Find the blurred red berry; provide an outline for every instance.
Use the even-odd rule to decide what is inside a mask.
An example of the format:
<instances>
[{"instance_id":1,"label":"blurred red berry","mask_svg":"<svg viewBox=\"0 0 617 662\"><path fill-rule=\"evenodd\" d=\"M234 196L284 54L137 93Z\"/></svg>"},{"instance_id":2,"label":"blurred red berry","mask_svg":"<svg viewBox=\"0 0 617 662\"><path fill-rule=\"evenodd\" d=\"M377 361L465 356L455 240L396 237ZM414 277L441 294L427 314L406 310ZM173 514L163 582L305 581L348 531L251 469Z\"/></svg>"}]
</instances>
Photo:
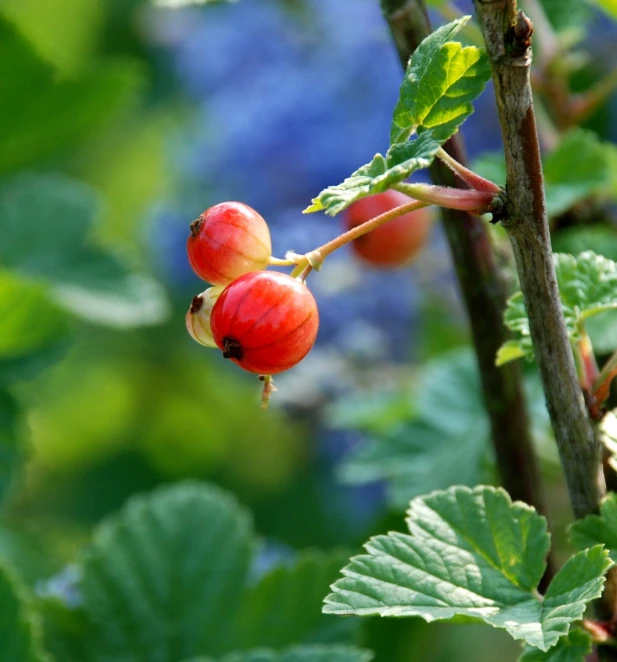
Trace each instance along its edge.
<instances>
[{"instance_id":1,"label":"blurred red berry","mask_svg":"<svg viewBox=\"0 0 617 662\"><path fill-rule=\"evenodd\" d=\"M313 296L305 284L290 276L279 272L262 271L245 274L226 287L214 305L210 320L214 340L225 356L247 371L259 374L274 374L287 370L301 361L311 349L316 339L319 321L317 306Z\"/></svg>"},{"instance_id":2,"label":"blurred red berry","mask_svg":"<svg viewBox=\"0 0 617 662\"><path fill-rule=\"evenodd\" d=\"M429 237L431 225L431 214L425 209L419 209L394 219L353 241L351 247L355 254L367 263L377 267L398 267L410 262L425 245ZM345 229L349 230L379 215L411 201L409 197L396 191L389 191L363 198L353 203L344 213Z\"/></svg>"},{"instance_id":3,"label":"blurred red berry","mask_svg":"<svg viewBox=\"0 0 617 662\"><path fill-rule=\"evenodd\" d=\"M192 268L199 277L214 285L226 285L243 274L263 269L268 265L271 254L271 241L268 227L264 219L255 210L239 202L224 202L211 207L190 224L191 231L187 244L188 257Z\"/></svg>"}]
</instances>

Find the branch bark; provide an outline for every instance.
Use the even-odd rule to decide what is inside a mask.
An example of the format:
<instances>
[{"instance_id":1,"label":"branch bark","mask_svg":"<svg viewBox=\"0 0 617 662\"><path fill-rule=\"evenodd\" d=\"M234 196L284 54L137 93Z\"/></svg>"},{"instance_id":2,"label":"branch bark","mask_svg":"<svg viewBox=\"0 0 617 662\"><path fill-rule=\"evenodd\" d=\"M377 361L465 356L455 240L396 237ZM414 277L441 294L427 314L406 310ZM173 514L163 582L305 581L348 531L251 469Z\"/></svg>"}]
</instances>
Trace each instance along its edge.
<instances>
[{"instance_id":1,"label":"branch bark","mask_svg":"<svg viewBox=\"0 0 617 662\"><path fill-rule=\"evenodd\" d=\"M502 483L513 499L526 501L542 513L546 513L538 464L532 443L519 366L515 362L498 369L495 365L495 357L498 349L506 339L506 330L503 321L505 294L503 284L493 258L492 247L486 226L480 219L465 212L443 209L443 221L465 305L468 313L475 350L479 366L484 400L490 420L492 439ZM404 69L417 45L432 31L423 0L382 0L382 8ZM431 168L431 175L435 184L460 187L461 183L444 164L436 160ZM464 163L465 157L461 139L458 133L444 146L445 150L459 162Z\"/></svg>"},{"instance_id":2,"label":"branch bark","mask_svg":"<svg viewBox=\"0 0 617 662\"><path fill-rule=\"evenodd\" d=\"M507 200L503 224L507 231L513 248L529 321L532 340L542 380L548 408L575 516L579 518L597 511L605 489L598 440L587 413L581 389L578 383L572 351L567 335L556 280L546 213L542 169L530 82L532 22L521 12L517 12L516 0L473 0L493 70L493 79L504 144L507 168Z\"/></svg>"}]
</instances>

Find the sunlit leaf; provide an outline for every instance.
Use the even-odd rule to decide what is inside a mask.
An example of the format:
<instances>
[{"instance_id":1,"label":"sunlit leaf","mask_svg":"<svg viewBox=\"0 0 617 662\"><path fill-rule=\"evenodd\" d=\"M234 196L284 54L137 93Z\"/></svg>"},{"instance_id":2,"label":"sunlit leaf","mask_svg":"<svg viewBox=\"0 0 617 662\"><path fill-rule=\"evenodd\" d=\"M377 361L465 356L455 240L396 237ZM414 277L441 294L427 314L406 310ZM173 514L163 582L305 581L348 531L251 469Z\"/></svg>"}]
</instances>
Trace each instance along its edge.
<instances>
[{"instance_id":1,"label":"sunlit leaf","mask_svg":"<svg viewBox=\"0 0 617 662\"><path fill-rule=\"evenodd\" d=\"M420 616L426 621L447 620L459 617L480 621L505 630L514 638L545 651L555 645L569 630L572 623L582 617L587 603L601 594L605 574L612 564L606 551L597 546L573 556L554 577L543 599L537 594L537 586L546 568L546 557L550 544L546 520L525 504L512 502L503 490L485 486L472 489L459 487L411 500L407 518L410 534L394 533L373 538L364 546L367 553L353 558L325 601L324 612L343 615Z\"/></svg>"},{"instance_id":2,"label":"sunlit leaf","mask_svg":"<svg viewBox=\"0 0 617 662\"><path fill-rule=\"evenodd\" d=\"M470 17L464 17L443 26L423 40L410 59L400 91L400 97L394 109L390 138L391 146L385 156L377 153L372 161L356 171L341 184L324 189L304 212L308 213L323 210L330 215L335 215L360 198L387 190L411 176L415 171L428 167L432 162L439 147L455 133L460 125L473 111L472 101L481 93L490 77L490 66L484 51L472 46L466 47L450 40L467 22ZM417 137L410 143L405 141L417 132Z\"/></svg>"}]
</instances>

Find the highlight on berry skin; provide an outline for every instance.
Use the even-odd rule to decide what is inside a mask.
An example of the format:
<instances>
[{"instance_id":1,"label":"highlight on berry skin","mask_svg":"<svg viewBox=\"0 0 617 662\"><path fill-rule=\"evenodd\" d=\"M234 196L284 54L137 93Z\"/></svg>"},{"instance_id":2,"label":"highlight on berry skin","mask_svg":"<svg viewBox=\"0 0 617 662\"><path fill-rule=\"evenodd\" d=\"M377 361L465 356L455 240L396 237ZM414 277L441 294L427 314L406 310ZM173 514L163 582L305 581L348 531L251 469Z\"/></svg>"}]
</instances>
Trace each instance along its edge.
<instances>
[{"instance_id":1,"label":"highlight on berry skin","mask_svg":"<svg viewBox=\"0 0 617 662\"><path fill-rule=\"evenodd\" d=\"M395 268L409 264L428 242L431 230L432 216L428 209L419 209L396 218L351 242L352 251L363 262L377 268ZM397 191L390 190L360 199L350 205L343 213L345 230L349 230L358 226L377 216L412 201L408 196Z\"/></svg>"},{"instance_id":2,"label":"highlight on berry skin","mask_svg":"<svg viewBox=\"0 0 617 662\"><path fill-rule=\"evenodd\" d=\"M193 269L198 276L212 285L227 285L235 279L247 273L264 269L268 266L272 251L270 233L267 223L260 214L250 207L240 202L223 202L208 209L190 224L190 233L187 243L189 261Z\"/></svg>"}]
</instances>

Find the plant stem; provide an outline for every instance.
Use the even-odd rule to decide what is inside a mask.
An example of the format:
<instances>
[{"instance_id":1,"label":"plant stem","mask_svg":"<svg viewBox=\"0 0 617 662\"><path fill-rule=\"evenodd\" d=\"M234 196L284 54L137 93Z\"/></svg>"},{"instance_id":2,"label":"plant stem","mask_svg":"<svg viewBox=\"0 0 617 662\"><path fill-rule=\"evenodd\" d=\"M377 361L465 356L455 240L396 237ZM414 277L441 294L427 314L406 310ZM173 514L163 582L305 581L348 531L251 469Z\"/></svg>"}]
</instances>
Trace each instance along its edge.
<instances>
[{"instance_id":1,"label":"plant stem","mask_svg":"<svg viewBox=\"0 0 617 662\"><path fill-rule=\"evenodd\" d=\"M600 458L600 446L586 410L583 396L577 377L572 351L568 339L555 275L545 203L542 169L529 76L533 25L522 12L516 12L516 0L473 0L493 70L493 80L506 156L508 196L503 224L507 231L513 248L529 321L531 334L551 420L575 516L579 518L597 512L605 487Z\"/></svg>"},{"instance_id":2,"label":"plant stem","mask_svg":"<svg viewBox=\"0 0 617 662\"><path fill-rule=\"evenodd\" d=\"M369 220L339 235L330 241L304 255L297 261L294 269L291 274L292 277L300 277L304 280L312 268L319 269L324 259L336 250L356 239L370 232L391 220L408 213L427 207L430 203L414 200L396 207Z\"/></svg>"},{"instance_id":3,"label":"plant stem","mask_svg":"<svg viewBox=\"0 0 617 662\"><path fill-rule=\"evenodd\" d=\"M484 400L490 420L492 442L502 483L513 499L525 501L542 513L546 513L536 455L534 451L519 366L514 362L498 368L494 365L497 351L507 338L503 317L505 294L501 277L494 261L491 243L486 225L478 218L465 212L443 209L443 221L461 290L469 318L474 346L479 367ZM382 7L404 68L417 46L431 31L425 6L421 0L382 0ZM456 186L461 184L446 165L436 160L431 167L431 175L436 184ZM460 138L457 134L443 148L459 163L465 164L464 152ZM545 579L549 579L554 567L550 559Z\"/></svg>"},{"instance_id":4,"label":"plant stem","mask_svg":"<svg viewBox=\"0 0 617 662\"><path fill-rule=\"evenodd\" d=\"M601 404L607 400L610 390L610 386L614 378L617 377L617 353L616 351L606 363L597 377L593 386L593 392L599 403Z\"/></svg>"},{"instance_id":5,"label":"plant stem","mask_svg":"<svg viewBox=\"0 0 617 662\"><path fill-rule=\"evenodd\" d=\"M403 182L393 186L393 188L413 198L427 203L458 210L483 214L490 211L494 200L499 196L501 192L463 189L450 186L438 186L427 184Z\"/></svg>"}]
</instances>

